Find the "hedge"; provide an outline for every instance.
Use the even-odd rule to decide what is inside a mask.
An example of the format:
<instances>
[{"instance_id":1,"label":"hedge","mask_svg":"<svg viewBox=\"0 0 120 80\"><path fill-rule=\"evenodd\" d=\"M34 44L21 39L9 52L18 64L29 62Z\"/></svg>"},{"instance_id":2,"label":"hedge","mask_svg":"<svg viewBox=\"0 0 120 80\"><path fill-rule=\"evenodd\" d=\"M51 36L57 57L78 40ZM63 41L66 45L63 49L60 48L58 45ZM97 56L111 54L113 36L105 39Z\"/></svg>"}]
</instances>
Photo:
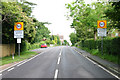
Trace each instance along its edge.
<instances>
[{"instance_id":1,"label":"hedge","mask_svg":"<svg viewBox=\"0 0 120 80\"><path fill-rule=\"evenodd\" d=\"M112 38L107 38L109 37L103 39L103 54L107 54L118 55L120 52L120 37ZM101 39L96 40L96 42L94 39L90 39L88 40L84 40L80 42L79 41L79 46L82 47L87 48L91 50L92 49L99 49L97 50L101 51Z\"/></svg>"},{"instance_id":2,"label":"hedge","mask_svg":"<svg viewBox=\"0 0 120 80\"><path fill-rule=\"evenodd\" d=\"M38 43L31 44L26 41L22 40L21 44L20 45L21 52L26 51L32 49L41 48L41 45L46 43L44 42L46 41L40 41L42 42ZM18 51L18 44L16 44L16 49L15 47L16 54Z\"/></svg>"}]
</instances>

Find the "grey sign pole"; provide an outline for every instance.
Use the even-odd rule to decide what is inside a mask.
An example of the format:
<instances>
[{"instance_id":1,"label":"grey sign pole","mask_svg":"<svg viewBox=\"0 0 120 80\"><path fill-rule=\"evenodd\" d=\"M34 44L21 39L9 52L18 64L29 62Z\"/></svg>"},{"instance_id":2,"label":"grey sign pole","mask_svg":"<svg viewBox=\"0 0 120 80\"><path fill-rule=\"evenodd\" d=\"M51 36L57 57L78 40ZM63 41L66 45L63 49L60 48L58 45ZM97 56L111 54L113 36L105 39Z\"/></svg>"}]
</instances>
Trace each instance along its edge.
<instances>
[{"instance_id":1,"label":"grey sign pole","mask_svg":"<svg viewBox=\"0 0 120 80\"><path fill-rule=\"evenodd\" d=\"M18 43L18 54L20 58L20 43Z\"/></svg>"},{"instance_id":2,"label":"grey sign pole","mask_svg":"<svg viewBox=\"0 0 120 80\"><path fill-rule=\"evenodd\" d=\"M103 35L101 38L101 53L103 56Z\"/></svg>"}]
</instances>

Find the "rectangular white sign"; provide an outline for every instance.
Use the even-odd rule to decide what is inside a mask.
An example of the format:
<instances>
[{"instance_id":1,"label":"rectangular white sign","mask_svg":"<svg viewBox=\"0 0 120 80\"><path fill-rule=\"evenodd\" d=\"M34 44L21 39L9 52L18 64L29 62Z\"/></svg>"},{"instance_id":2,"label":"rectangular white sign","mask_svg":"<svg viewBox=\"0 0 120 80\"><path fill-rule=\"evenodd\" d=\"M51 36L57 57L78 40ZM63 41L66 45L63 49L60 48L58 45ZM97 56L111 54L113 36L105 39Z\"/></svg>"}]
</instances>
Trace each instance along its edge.
<instances>
[{"instance_id":1,"label":"rectangular white sign","mask_svg":"<svg viewBox=\"0 0 120 80\"><path fill-rule=\"evenodd\" d=\"M17 30L15 31L14 32L14 38L24 38L24 31L22 30L18 30L20 31Z\"/></svg>"},{"instance_id":2,"label":"rectangular white sign","mask_svg":"<svg viewBox=\"0 0 120 80\"><path fill-rule=\"evenodd\" d=\"M97 30L98 36L107 36L106 33L107 33L106 28L98 28Z\"/></svg>"},{"instance_id":3,"label":"rectangular white sign","mask_svg":"<svg viewBox=\"0 0 120 80\"><path fill-rule=\"evenodd\" d=\"M17 37L17 43L21 43L21 39L18 39Z\"/></svg>"}]
</instances>

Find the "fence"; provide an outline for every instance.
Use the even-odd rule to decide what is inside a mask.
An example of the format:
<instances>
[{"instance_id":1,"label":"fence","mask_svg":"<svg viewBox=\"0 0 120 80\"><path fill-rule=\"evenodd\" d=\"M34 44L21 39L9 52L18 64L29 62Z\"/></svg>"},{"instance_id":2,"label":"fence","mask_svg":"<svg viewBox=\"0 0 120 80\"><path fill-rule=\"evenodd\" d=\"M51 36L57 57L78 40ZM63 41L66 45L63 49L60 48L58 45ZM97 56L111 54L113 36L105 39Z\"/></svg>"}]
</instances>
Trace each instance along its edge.
<instances>
[{"instance_id":1,"label":"fence","mask_svg":"<svg viewBox=\"0 0 120 80\"><path fill-rule=\"evenodd\" d=\"M11 56L9 55L15 54L15 44L0 44L0 57Z\"/></svg>"}]
</instances>

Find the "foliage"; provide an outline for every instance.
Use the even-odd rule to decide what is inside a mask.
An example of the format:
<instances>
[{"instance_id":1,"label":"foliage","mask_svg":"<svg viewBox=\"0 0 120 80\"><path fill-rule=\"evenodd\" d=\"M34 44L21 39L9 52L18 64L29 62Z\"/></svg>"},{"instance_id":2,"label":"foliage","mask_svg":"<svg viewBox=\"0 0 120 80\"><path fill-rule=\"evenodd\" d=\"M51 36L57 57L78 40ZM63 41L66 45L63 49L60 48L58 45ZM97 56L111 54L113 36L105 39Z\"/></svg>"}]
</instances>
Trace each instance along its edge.
<instances>
[{"instance_id":1,"label":"foliage","mask_svg":"<svg viewBox=\"0 0 120 80\"><path fill-rule=\"evenodd\" d=\"M16 2L7 2L9 3L5 2L0 3L2 4L2 35L3 43L14 43L15 41L14 37L13 36L14 32L14 28L12 27L14 27L14 23L17 22L24 22L24 40L26 40L30 42L32 42L34 40L36 32L35 29L34 25L33 20L32 18L27 16L28 14L25 12L23 12L23 6L24 6L26 5ZM26 7L26 8L30 8L28 7L30 6Z\"/></svg>"},{"instance_id":2,"label":"foliage","mask_svg":"<svg viewBox=\"0 0 120 80\"><path fill-rule=\"evenodd\" d=\"M71 33L69 36L70 38L70 42L71 40L72 45L76 45L74 44L76 43L78 39L75 33Z\"/></svg>"},{"instance_id":3,"label":"foliage","mask_svg":"<svg viewBox=\"0 0 120 80\"><path fill-rule=\"evenodd\" d=\"M67 40L64 40L62 45L69 45L69 41L68 43Z\"/></svg>"},{"instance_id":4,"label":"foliage","mask_svg":"<svg viewBox=\"0 0 120 80\"><path fill-rule=\"evenodd\" d=\"M38 53L29 51L23 51L25 52L21 52L20 58L18 55L14 55L14 59L15 57L14 61L12 58L12 54L11 56L7 56L2 58L2 64L1 65L12 63L21 61L32 57L35 55L39 54Z\"/></svg>"},{"instance_id":5,"label":"foliage","mask_svg":"<svg viewBox=\"0 0 120 80\"><path fill-rule=\"evenodd\" d=\"M17 50L18 45L16 41L16 39L14 39L14 23L17 22L23 22L24 24L24 38L22 40L21 47L21 51L25 51L30 49L39 48L40 48L40 40L41 42L43 38L49 38L50 31L49 31L47 27L45 27L45 24L51 24L47 22L40 22L34 18L32 17L31 16L32 10L34 5L37 5L35 4L27 1L23 1L21 2L1 2L2 6L1 5L2 9L2 22L1 20L2 26L2 43L5 44L15 43L16 45L16 52L19 50Z\"/></svg>"},{"instance_id":6,"label":"foliage","mask_svg":"<svg viewBox=\"0 0 120 80\"><path fill-rule=\"evenodd\" d=\"M119 50L120 44L119 40L120 42L120 37L115 37L117 38L107 38L103 39L103 52L104 54L113 55L119 55L120 49ZM96 41L92 39L87 39L89 40L81 41L79 45L82 47L88 48L90 50L94 50L94 49L99 51L100 53L101 51L101 40L100 39L96 40Z\"/></svg>"},{"instance_id":7,"label":"foliage","mask_svg":"<svg viewBox=\"0 0 120 80\"><path fill-rule=\"evenodd\" d=\"M111 8L111 5L103 2L101 3L96 3L98 2L90 4L84 4L86 3L82 0L76 0L76 1L70 4L66 4L66 8L69 9L69 12L67 16L69 20L69 17L71 20L71 17L73 21L71 27L72 29L73 27L76 31L76 36L77 36L79 41L82 40L84 40L90 38L94 38L96 41L97 35L96 37L97 29L97 20L107 20L108 22L108 24L110 20L106 17L105 16L105 12L104 14L105 10L108 10L106 9ZM109 24L108 25L109 27Z\"/></svg>"},{"instance_id":8,"label":"foliage","mask_svg":"<svg viewBox=\"0 0 120 80\"><path fill-rule=\"evenodd\" d=\"M50 38L51 42L52 40L51 44L61 45L61 43L60 39L58 35L52 35Z\"/></svg>"},{"instance_id":9,"label":"foliage","mask_svg":"<svg viewBox=\"0 0 120 80\"><path fill-rule=\"evenodd\" d=\"M109 4L112 4L112 7L107 9L105 12L107 18L108 17L111 21L110 24L111 22L111 27L118 28L120 29L120 23L119 25L120 19L120 4L119 6L120 2L120 1L118 2L113 2Z\"/></svg>"},{"instance_id":10,"label":"foliage","mask_svg":"<svg viewBox=\"0 0 120 80\"><path fill-rule=\"evenodd\" d=\"M35 28L36 32L35 38L33 42L33 43L42 41L43 38L50 38L50 34L49 36L50 32L46 26L45 28L45 24L49 24L50 23L39 22L38 20L34 19L35 25L36 30Z\"/></svg>"},{"instance_id":11,"label":"foliage","mask_svg":"<svg viewBox=\"0 0 120 80\"><path fill-rule=\"evenodd\" d=\"M92 54L93 55L98 56L103 59L113 62L117 64L119 64L119 63L118 60L119 62L119 57L117 55L107 54L102 55L101 53L102 52L96 49L91 49L84 47L79 47L82 49Z\"/></svg>"}]
</instances>

